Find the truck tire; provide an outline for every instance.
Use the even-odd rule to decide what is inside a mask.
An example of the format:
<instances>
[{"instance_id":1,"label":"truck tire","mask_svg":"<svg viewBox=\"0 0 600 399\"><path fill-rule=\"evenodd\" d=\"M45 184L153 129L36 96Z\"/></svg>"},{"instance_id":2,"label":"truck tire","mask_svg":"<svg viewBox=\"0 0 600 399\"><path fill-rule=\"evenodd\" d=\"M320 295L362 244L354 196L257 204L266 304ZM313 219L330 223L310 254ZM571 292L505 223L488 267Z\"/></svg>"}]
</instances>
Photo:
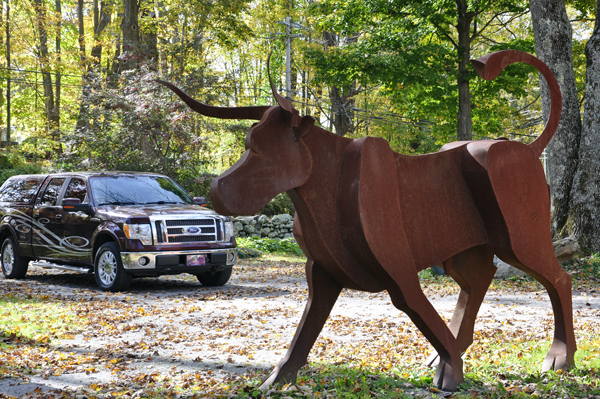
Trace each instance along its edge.
<instances>
[{"instance_id":1,"label":"truck tire","mask_svg":"<svg viewBox=\"0 0 600 399\"><path fill-rule=\"evenodd\" d=\"M14 239L11 235L3 241L0 253L0 260L3 274L6 278L13 279L19 279L24 278L27 272L29 261L20 255Z\"/></svg>"},{"instance_id":2,"label":"truck tire","mask_svg":"<svg viewBox=\"0 0 600 399\"><path fill-rule=\"evenodd\" d=\"M107 242L101 246L96 254L94 264L94 274L97 284L102 290L114 292L121 291L127 289L130 284L132 279L132 275L124 270L119 250L115 242Z\"/></svg>"},{"instance_id":3,"label":"truck tire","mask_svg":"<svg viewBox=\"0 0 600 399\"><path fill-rule=\"evenodd\" d=\"M231 276L232 272L232 267L214 273L208 272L195 275L199 281L204 285L209 286L222 286L227 283Z\"/></svg>"}]
</instances>

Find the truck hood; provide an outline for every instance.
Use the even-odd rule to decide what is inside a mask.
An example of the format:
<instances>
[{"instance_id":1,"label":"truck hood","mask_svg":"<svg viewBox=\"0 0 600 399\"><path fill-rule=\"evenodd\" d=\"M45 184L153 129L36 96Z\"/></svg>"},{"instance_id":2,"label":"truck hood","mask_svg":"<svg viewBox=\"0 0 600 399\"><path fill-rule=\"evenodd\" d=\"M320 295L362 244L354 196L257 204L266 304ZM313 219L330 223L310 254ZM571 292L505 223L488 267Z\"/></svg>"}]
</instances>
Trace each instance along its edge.
<instances>
[{"instance_id":1,"label":"truck hood","mask_svg":"<svg viewBox=\"0 0 600 399\"><path fill-rule=\"evenodd\" d=\"M116 206L103 206L95 208L96 214L105 219L110 219L115 221L124 220L130 217L159 216L180 215L185 215L218 216L217 213L209 209L196 205L180 205L166 204L164 205L138 205Z\"/></svg>"}]
</instances>

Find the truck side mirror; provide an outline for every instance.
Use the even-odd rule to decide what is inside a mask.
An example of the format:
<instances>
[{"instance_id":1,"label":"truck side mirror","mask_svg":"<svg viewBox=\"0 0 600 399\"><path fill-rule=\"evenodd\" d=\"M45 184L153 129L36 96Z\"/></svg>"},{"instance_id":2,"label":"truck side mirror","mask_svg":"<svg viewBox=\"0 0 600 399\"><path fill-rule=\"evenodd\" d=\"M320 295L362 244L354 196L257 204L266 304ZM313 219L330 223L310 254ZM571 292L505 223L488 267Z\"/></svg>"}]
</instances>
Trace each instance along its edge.
<instances>
[{"instance_id":1,"label":"truck side mirror","mask_svg":"<svg viewBox=\"0 0 600 399\"><path fill-rule=\"evenodd\" d=\"M82 204L80 199L78 198L64 198L62 202L63 210L67 212L76 212L80 211L85 213L89 213L90 209L90 205L88 204Z\"/></svg>"},{"instance_id":2,"label":"truck side mirror","mask_svg":"<svg viewBox=\"0 0 600 399\"><path fill-rule=\"evenodd\" d=\"M202 206L206 206L206 198L204 197L194 197L193 200L194 204Z\"/></svg>"}]
</instances>

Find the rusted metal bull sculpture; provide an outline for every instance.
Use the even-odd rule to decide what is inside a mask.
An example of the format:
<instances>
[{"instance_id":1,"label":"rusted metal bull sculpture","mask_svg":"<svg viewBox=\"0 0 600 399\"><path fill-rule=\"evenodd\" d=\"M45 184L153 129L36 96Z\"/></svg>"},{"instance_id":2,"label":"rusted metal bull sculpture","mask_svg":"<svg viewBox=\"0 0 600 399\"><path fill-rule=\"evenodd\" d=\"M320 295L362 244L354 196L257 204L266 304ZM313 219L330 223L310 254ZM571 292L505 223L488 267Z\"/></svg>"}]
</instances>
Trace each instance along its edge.
<instances>
[{"instance_id":1,"label":"rusted metal bull sculpture","mask_svg":"<svg viewBox=\"0 0 600 399\"><path fill-rule=\"evenodd\" d=\"M394 153L384 139L368 137L354 140L338 136L315 126L313 117L299 115L290 102L272 89L278 105L269 107L216 108L197 102L170 83L158 81L174 91L194 110L204 115L219 118L260 120L250 130L246 138L246 152L236 164L211 183L211 198L216 210L223 215L254 215L278 193L287 192L297 209L294 235L307 257L306 271L309 288L309 300L288 351L261 388L277 383L294 382L342 289L347 288L371 292L387 290L394 305L408 315L434 347L439 357L434 383L441 389L454 391L463 380L462 354L472 342L476 316L496 269L493 264L493 254L537 279L548 290L555 316L554 340L543 364L543 370L564 369L574 365L575 342L572 317L571 276L562 269L554 255L550 230L550 206L548 188L539 157L554 133L560 120L561 100L560 90L552 73L540 60L523 52L508 50L487 55L472 63L483 79L494 79L512 62L526 62L537 68L545 78L550 88L552 104L549 120L542 134L530 145L504 140L450 143L439 152L420 156L407 156ZM418 271L441 263L445 270L461 287L458 303L448 327L420 289Z\"/></svg>"}]
</instances>

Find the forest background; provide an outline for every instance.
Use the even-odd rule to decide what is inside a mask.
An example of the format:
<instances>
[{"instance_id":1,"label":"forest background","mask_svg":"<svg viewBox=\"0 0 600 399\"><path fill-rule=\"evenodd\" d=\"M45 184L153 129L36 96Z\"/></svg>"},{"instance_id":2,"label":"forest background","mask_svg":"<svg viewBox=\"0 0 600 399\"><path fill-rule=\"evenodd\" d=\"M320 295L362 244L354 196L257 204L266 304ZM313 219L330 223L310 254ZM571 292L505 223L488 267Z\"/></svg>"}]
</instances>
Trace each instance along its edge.
<instances>
[{"instance_id":1,"label":"forest background","mask_svg":"<svg viewBox=\"0 0 600 399\"><path fill-rule=\"evenodd\" d=\"M478 78L468 60L502 49L519 49L539 56L556 74L563 94L563 119L544 156L552 200L554 237L576 236L586 252L600 252L600 25L596 19L600 0L274 0L3 0L0 16L0 103L2 142L0 153L0 183L12 174L75 170L121 170L154 171L170 175L194 195L207 195L211 178L233 164L242 154L249 121L216 121L191 112L173 93L153 82L157 78L173 82L194 97L206 103L221 106L268 105L273 103L266 67L267 56L272 51L271 72L277 89L291 99L300 113L313 115L319 124L337 134L352 138L368 136L384 137L394 150L406 154L432 153L449 141L504 137L530 143L541 131L550 108L548 89L531 67L513 64L497 79L489 83ZM264 213L292 212L293 206L285 194L277 197Z\"/></svg>"}]
</instances>

